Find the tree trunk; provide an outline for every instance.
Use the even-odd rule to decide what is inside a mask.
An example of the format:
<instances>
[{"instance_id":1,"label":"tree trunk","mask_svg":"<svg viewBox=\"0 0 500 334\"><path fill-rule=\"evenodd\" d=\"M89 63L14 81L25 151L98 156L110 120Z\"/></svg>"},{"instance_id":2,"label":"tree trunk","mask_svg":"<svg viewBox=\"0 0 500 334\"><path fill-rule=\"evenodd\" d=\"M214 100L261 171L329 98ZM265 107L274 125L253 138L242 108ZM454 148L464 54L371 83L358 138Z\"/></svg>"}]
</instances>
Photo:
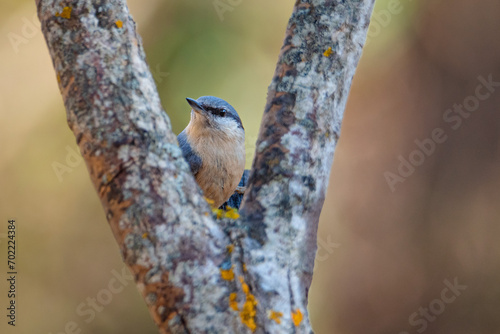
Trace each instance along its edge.
<instances>
[{"instance_id":1,"label":"tree trunk","mask_svg":"<svg viewBox=\"0 0 500 334\"><path fill-rule=\"evenodd\" d=\"M75 136L117 242L156 323L162 333L312 333L307 311L307 293L311 282L316 248L317 223L323 203L335 147L350 86L363 47L374 0L322 0L296 1L274 78L270 87L247 192L243 200L239 218L233 215L218 220L214 218L183 157L167 116L162 109L153 79L146 63L141 41L124 0L69 0L65 1L37 0L38 12L67 112L68 123Z\"/></svg>"}]
</instances>

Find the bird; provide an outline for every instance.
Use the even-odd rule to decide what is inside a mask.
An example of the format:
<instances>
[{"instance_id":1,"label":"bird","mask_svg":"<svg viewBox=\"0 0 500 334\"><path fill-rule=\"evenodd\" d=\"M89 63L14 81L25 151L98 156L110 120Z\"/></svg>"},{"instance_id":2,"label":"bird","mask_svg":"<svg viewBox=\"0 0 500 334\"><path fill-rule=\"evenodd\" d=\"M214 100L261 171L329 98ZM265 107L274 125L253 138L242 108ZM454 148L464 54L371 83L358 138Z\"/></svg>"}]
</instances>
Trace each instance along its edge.
<instances>
[{"instance_id":1,"label":"bird","mask_svg":"<svg viewBox=\"0 0 500 334\"><path fill-rule=\"evenodd\" d=\"M212 96L202 96L197 99L185 98L191 108L190 120L187 126L177 137L179 145L196 181L213 207L219 208L231 197L237 188L243 175L245 167L245 131L241 120L236 110L227 102L220 98Z\"/></svg>"}]
</instances>

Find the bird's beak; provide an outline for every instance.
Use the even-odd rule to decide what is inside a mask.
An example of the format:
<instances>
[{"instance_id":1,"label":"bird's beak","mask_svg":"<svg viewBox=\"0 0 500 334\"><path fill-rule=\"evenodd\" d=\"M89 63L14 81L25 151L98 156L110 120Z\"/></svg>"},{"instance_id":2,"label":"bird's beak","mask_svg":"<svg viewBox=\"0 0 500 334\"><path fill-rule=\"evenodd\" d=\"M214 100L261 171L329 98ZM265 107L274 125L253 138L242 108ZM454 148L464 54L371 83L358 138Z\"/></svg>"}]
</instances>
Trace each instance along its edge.
<instances>
[{"instance_id":1,"label":"bird's beak","mask_svg":"<svg viewBox=\"0 0 500 334\"><path fill-rule=\"evenodd\" d=\"M190 98L186 98L186 99L188 103L195 112L200 113L204 113L206 112L204 108L195 100Z\"/></svg>"}]
</instances>

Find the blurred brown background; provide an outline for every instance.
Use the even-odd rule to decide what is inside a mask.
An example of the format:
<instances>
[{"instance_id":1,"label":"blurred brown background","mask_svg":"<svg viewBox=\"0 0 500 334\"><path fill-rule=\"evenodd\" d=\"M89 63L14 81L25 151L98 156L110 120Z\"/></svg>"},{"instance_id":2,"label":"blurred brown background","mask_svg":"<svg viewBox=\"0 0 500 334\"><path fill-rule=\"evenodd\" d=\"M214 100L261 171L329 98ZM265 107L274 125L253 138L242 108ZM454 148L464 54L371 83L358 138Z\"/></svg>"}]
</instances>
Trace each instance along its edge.
<instances>
[{"instance_id":1,"label":"blurred brown background","mask_svg":"<svg viewBox=\"0 0 500 334\"><path fill-rule=\"evenodd\" d=\"M497 36L500 26L500 3L496 1L432 0L379 0L376 5L367 44L354 81L331 176L329 191L320 223L319 246L314 280L310 295L310 312L316 334L500 333L499 245L500 213L500 135L500 86L485 86L481 80L500 82L500 46ZM74 325L84 333L157 333L136 287L122 272L123 264L84 165L78 157L74 137L66 125L65 114L52 65L35 14L33 0L0 1L0 220L0 278L6 273L6 220L14 217L18 223L18 322L15 329L8 327L2 310L1 333L64 333ZM185 96L215 95L226 99L240 111L247 133L247 166L251 163L259 122L293 1L244 1L219 16L211 1L191 0L187 1L133 0L128 2L144 42L149 63L165 108L177 133L186 125L189 116ZM0 279L0 309L6 309L6 280ZM440 142L429 143L438 130ZM415 141L425 144L426 155ZM392 189L385 176L393 177Z\"/></svg>"}]
</instances>

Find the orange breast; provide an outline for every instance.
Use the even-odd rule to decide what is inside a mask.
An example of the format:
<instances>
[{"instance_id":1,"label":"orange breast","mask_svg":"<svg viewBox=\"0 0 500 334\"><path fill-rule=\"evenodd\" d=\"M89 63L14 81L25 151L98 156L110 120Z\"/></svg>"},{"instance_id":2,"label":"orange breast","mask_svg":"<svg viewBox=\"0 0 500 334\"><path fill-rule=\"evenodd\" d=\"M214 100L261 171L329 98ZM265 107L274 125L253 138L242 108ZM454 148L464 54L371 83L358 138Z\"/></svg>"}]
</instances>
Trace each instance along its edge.
<instances>
[{"instance_id":1,"label":"orange breast","mask_svg":"<svg viewBox=\"0 0 500 334\"><path fill-rule=\"evenodd\" d=\"M243 174L245 166L245 156L244 135L238 138L231 140L222 136L217 136L200 133L190 133L193 140L190 144L195 151L202 159L202 165L196 176L196 181L204 192L204 196L213 201L214 201L213 207L218 207L227 201L234 192Z\"/></svg>"}]
</instances>

